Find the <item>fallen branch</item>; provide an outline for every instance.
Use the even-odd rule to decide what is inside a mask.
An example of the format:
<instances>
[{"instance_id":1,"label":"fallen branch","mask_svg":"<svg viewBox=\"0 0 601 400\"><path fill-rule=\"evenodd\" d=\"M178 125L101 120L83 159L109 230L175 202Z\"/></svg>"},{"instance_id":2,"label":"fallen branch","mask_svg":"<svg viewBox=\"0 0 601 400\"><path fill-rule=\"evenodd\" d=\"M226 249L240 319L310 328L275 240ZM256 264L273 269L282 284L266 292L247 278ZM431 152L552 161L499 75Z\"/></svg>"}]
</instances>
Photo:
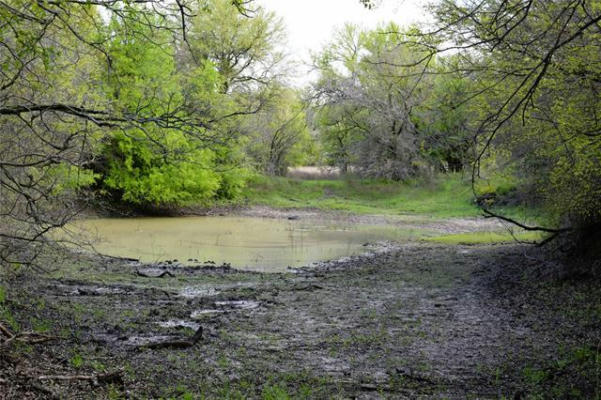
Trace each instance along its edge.
<instances>
[{"instance_id":1,"label":"fallen branch","mask_svg":"<svg viewBox=\"0 0 601 400\"><path fill-rule=\"evenodd\" d=\"M139 276L149 278L162 278L166 276L173 277L175 277L176 276L169 271L164 271L160 274L158 275L154 275L146 273L140 270L136 270L136 274Z\"/></svg>"},{"instance_id":2,"label":"fallen branch","mask_svg":"<svg viewBox=\"0 0 601 400\"><path fill-rule=\"evenodd\" d=\"M7 337L4 341L0 343L0 347L4 347L14 341L24 342L30 344L36 344L45 342L49 341L63 339L59 337L46 335L32 332L25 332L17 334L13 334L10 330L1 324L0 325L0 331L3 335Z\"/></svg>"},{"instance_id":3,"label":"fallen branch","mask_svg":"<svg viewBox=\"0 0 601 400\"><path fill-rule=\"evenodd\" d=\"M308 284L310 285L300 286L296 286L292 288L292 290L299 291L309 291L320 290L325 289L321 286L316 284Z\"/></svg>"},{"instance_id":4,"label":"fallen branch","mask_svg":"<svg viewBox=\"0 0 601 400\"><path fill-rule=\"evenodd\" d=\"M90 382L93 386L97 386L100 384L123 384L122 373L122 369L117 371L94 375L44 375L37 377L38 380L67 381L86 381Z\"/></svg>"},{"instance_id":5,"label":"fallen branch","mask_svg":"<svg viewBox=\"0 0 601 400\"><path fill-rule=\"evenodd\" d=\"M0 323L0 332L9 338L12 338L14 335L5 327Z\"/></svg>"},{"instance_id":6,"label":"fallen branch","mask_svg":"<svg viewBox=\"0 0 601 400\"><path fill-rule=\"evenodd\" d=\"M359 385L360 388L365 391L379 391L383 390L386 391L390 391L391 389L390 385L386 384L381 384L381 385L365 383Z\"/></svg>"},{"instance_id":7,"label":"fallen branch","mask_svg":"<svg viewBox=\"0 0 601 400\"><path fill-rule=\"evenodd\" d=\"M42 343L55 340L59 340L63 339L62 337L39 334L31 332L28 332L17 335L17 340L31 344L35 344Z\"/></svg>"},{"instance_id":8,"label":"fallen branch","mask_svg":"<svg viewBox=\"0 0 601 400\"><path fill-rule=\"evenodd\" d=\"M202 339L203 328L200 326L193 336L188 339L176 340L169 340L160 342L150 343L138 346L139 348L144 349L161 349L165 348L178 349L183 349L188 348L193 346Z\"/></svg>"}]
</instances>

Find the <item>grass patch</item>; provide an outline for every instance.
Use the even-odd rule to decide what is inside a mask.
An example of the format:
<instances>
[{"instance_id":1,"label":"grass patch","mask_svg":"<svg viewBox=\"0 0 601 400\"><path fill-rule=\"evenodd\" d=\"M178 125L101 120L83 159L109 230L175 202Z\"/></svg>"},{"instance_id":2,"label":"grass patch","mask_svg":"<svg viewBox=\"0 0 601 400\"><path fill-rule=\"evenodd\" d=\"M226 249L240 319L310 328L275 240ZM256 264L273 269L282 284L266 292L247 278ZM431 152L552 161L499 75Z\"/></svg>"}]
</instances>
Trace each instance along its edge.
<instances>
[{"instance_id":1,"label":"grass patch","mask_svg":"<svg viewBox=\"0 0 601 400\"><path fill-rule=\"evenodd\" d=\"M262 205L279 208L313 208L344 211L360 214L387 214L391 215L416 214L442 218L475 216L480 214L479 208L474 204L470 183L459 174L448 174L426 182L422 180L402 183L382 180L353 179L327 180L304 180L288 178L257 176L250 183L246 193L246 200L253 205Z\"/></svg>"},{"instance_id":2,"label":"grass patch","mask_svg":"<svg viewBox=\"0 0 601 400\"><path fill-rule=\"evenodd\" d=\"M431 237L425 237L423 240L432 242L455 245L495 244L502 243L509 243L517 241L536 242L544 239L544 234L537 232L519 232L512 235L508 232L472 232L468 233L453 234Z\"/></svg>"}]
</instances>

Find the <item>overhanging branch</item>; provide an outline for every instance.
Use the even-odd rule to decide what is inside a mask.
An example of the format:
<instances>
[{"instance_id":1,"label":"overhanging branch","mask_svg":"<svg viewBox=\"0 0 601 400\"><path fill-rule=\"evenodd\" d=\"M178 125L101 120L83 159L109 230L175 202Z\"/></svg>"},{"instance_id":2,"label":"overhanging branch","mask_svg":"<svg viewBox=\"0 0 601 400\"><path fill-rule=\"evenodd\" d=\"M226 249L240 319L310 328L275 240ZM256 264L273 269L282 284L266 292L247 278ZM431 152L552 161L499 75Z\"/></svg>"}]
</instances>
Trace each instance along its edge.
<instances>
[{"instance_id":1,"label":"overhanging branch","mask_svg":"<svg viewBox=\"0 0 601 400\"><path fill-rule=\"evenodd\" d=\"M527 231L536 231L557 234L570 231L573 229L569 227L563 228L550 228L538 226L531 226L521 223L514 219L493 212L485 208L481 208L486 218L496 218L501 220L515 225Z\"/></svg>"}]
</instances>

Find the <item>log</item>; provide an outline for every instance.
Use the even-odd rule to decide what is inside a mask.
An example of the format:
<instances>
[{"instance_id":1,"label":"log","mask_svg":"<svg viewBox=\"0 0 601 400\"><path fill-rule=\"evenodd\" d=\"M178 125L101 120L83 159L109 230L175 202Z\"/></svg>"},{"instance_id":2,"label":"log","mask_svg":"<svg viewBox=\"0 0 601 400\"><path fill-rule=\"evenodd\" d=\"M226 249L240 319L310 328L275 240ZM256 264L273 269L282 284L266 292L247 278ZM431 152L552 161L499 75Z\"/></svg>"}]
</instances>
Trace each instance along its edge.
<instances>
[{"instance_id":1,"label":"log","mask_svg":"<svg viewBox=\"0 0 601 400\"><path fill-rule=\"evenodd\" d=\"M165 348L176 349L185 349L193 346L202 339L203 328L200 326L193 336L187 339L175 340L168 340L160 342L151 343L138 346L138 348L143 349L161 349Z\"/></svg>"}]
</instances>

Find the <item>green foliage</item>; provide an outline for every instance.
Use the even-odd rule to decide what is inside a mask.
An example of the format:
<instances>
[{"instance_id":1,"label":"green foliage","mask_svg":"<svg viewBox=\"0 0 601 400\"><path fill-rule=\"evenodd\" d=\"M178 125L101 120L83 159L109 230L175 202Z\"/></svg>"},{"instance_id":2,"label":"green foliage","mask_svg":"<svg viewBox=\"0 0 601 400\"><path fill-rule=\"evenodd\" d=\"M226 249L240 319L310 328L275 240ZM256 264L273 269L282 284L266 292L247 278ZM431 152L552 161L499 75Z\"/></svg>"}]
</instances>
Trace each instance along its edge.
<instances>
[{"instance_id":1,"label":"green foliage","mask_svg":"<svg viewBox=\"0 0 601 400\"><path fill-rule=\"evenodd\" d=\"M234 167L224 171L219 174L220 180L220 185L216 194L218 199L233 200L240 198L243 194L243 192L247 184L247 180L251 173L247 169Z\"/></svg>"},{"instance_id":2,"label":"green foliage","mask_svg":"<svg viewBox=\"0 0 601 400\"><path fill-rule=\"evenodd\" d=\"M7 302L6 303L7 298L7 294L6 289L2 286L0 286L0 321L7 323L14 332L18 332L20 329L20 325L9 308Z\"/></svg>"},{"instance_id":3,"label":"green foliage","mask_svg":"<svg viewBox=\"0 0 601 400\"><path fill-rule=\"evenodd\" d=\"M114 16L108 27L113 36L108 49L111 60L111 69L107 71L106 84L107 96L113 99L118 108L132 114L138 110L148 109L159 115L166 112L172 112L175 106L181 103L181 94L175 69L175 47L170 44L170 36L166 32L152 29L148 25L159 25L158 16L146 23L127 22ZM139 11L132 7L126 7L125 14L135 15Z\"/></svg>"},{"instance_id":4,"label":"green foliage","mask_svg":"<svg viewBox=\"0 0 601 400\"><path fill-rule=\"evenodd\" d=\"M142 136L136 140L131 134L127 136L120 133L114 133L110 151L105 149L109 167L104 180L105 187L122 192L122 200L136 204L181 205L196 201L203 202L213 198L220 186L220 179L219 175L207 167L213 165L214 155L211 151L204 149L192 150L189 146L177 132L172 135L164 135L163 140L171 146L162 153Z\"/></svg>"},{"instance_id":5,"label":"green foliage","mask_svg":"<svg viewBox=\"0 0 601 400\"><path fill-rule=\"evenodd\" d=\"M196 128L192 132L167 124L151 124L141 128L121 129L113 131L98 148L103 160L95 166L102 178L102 190L117 196L119 200L140 206L169 207L198 203L206 204L218 198L233 199L239 196L245 183L246 174L240 163L241 157L236 154L238 146L236 140L230 140L230 146L206 143L214 136L219 135L219 125L213 125L212 130ZM195 118L214 118L215 109L225 112L230 105L219 91L224 80L211 62L206 59L183 74L176 69L175 48L167 31L157 31L142 23L136 25L128 20L126 25L121 19L113 18L109 27L113 33L109 49L112 60L112 68L107 75L105 89L107 94L124 114L147 113L154 115L167 115L177 121L186 121L193 111ZM132 8L127 12L136 14L136 9Z\"/></svg>"},{"instance_id":6,"label":"green foliage","mask_svg":"<svg viewBox=\"0 0 601 400\"><path fill-rule=\"evenodd\" d=\"M197 397L194 394L190 393L185 393L180 396L180 399L183 400L193 400Z\"/></svg>"},{"instance_id":7,"label":"green foliage","mask_svg":"<svg viewBox=\"0 0 601 400\"><path fill-rule=\"evenodd\" d=\"M49 170L46 179L51 179L57 182L53 188L53 194L56 195L63 194L68 191L72 192L84 188L92 186L96 181L99 176L91 171L86 169L63 163ZM32 171L32 173L36 173L38 171Z\"/></svg>"},{"instance_id":8,"label":"green foliage","mask_svg":"<svg viewBox=\"0 0 601 400\"><path fill-rule=\"evenodd\" d=\"M267 65L276 66L281 62L283 57L276 48L283 41L284 29L281 21L272 13L267 11L261 7L257 7L251 19L240 14L231 0L204 0L204 9L197 13L192 22L189 35L190 39L190 48L195 58L211 60L222 78L219 90L224 93L235 92L256 82L255 75L260 75L259 80L269 80L275 70L262 70L262 66Z\"/></svg>"},{"instance_id":9,"label":"green foliage","mask_svg":"<svg viewBox=\"0 0 601 400\"><path fill-rule=\"evenodd\" d=\"M440 31L447 39L465 47L459 55L459 70L466 71L463 79L469 82L473 94L470 108L477 121L475 134L478 165L485 164L491 156L497 165L512 172L518 182L516 189L529 201L543 207L554 216L553 224L583 227L598 225L601 218L601 143L599 139L601 104L600 90L601 58L601 34L597 28L601 6L601 1L595 0L583 5L561 0L552 2L532 2L525 8L511 2L486 1L481 9L455 1L442 2L434 11L443 29Z\"/></svg>"}]
</instances>

